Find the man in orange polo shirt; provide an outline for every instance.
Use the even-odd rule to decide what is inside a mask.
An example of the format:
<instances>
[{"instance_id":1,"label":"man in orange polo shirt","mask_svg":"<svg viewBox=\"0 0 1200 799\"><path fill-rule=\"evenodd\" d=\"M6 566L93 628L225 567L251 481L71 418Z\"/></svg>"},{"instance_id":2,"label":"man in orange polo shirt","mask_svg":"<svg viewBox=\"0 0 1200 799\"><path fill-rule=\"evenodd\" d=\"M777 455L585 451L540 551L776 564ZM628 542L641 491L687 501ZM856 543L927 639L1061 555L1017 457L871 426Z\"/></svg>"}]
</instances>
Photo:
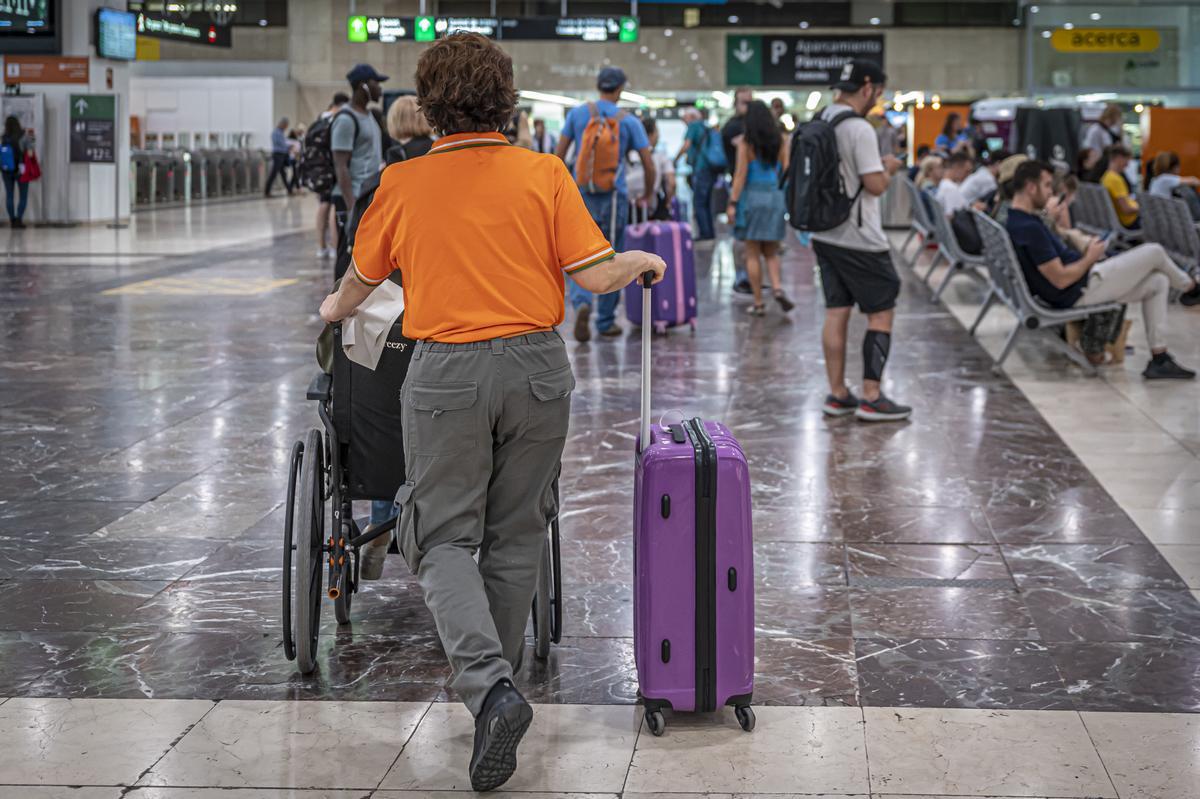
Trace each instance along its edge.
<instances>
[{"instance_id":1,"label":"man in orange polo shirt","mask_svg":"<svg viewBox=\"0 0 1200 799\"><path fill-rule=\"evenodd\" d=\"M511 59L493 43L476 34L454 34L430 46L419 60L416 77L419 107L443 137L426 156L388 166L356 233L352 271L320 308L324 321L343 320L393 269L401 272L406 302L404 334L418 341L402 393L404 450L409 480L400 489L399 547L420 583L454 672L451 684L476 718L475 746L469 768L473 789L486 791L504 783L516 767L515 751L533 713L511 682L523 659L524 637L549 521L558 513L553 489L565 441L574 379L563 342L553 328L563 321L565 275L592 293L616 292L647 271L660 280L666 265L655 255L636 251L615 254L589 214L570 174L560 159L509 145L502 133L516 109Z\"/></svg>"}]
</instances>

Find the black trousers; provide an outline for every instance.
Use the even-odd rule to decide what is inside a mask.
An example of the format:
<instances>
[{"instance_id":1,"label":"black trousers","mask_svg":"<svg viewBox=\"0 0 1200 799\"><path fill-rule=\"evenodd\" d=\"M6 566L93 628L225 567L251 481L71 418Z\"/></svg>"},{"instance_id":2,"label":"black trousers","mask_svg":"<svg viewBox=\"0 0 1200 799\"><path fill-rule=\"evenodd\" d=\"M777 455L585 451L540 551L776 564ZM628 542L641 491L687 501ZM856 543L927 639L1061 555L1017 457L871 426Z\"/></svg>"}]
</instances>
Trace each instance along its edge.
<instances>
[{"instance_id":1,"label":"black trousers","mask_svg":"<svg viewBox=\"0 0 1200 799\"><path fill-rule=\"evenodd\" d=\"M264 189L264 194L270 194L272 186L277 176L282 180L285 188L290 195L292 188L289 183L289 179L284 171L288 158L287 153L272 153L272 164Z\"/></svg>"},{"instance_id":2,"label":"black trousers","mask_svg":"<svg viewBox=\"0 0 1200 799\"><path fill-rule=\"evenodd\" d=\"M337 235L336 246L336 254L334 264L334 281L339 280L347 272L350 261L350 254L347 250L347 241L346 230L349 214L343 197L339 189L335 186L331 200L336 222Z\"/></svg>"}]
</instances>

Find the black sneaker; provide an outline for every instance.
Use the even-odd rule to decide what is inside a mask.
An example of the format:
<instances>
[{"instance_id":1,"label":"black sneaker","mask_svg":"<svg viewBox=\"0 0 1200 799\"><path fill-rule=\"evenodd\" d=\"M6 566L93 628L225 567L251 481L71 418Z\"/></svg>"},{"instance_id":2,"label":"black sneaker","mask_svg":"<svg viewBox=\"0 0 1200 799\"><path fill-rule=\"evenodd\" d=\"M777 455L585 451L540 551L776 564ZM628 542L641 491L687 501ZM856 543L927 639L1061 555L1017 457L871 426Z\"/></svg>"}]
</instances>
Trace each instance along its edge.
<instances>
[{"instance_id":1,"label":"black sneaker","mask_svg":"<svg viewBox=\"0 0 1200 799\"><path fill-rule=\"evenodd\" d=\"M583 305L577 308L574 329L574 335L576 340L581 343L589 341L591 336L590 329L590 313L591 309L590 305Z\"/></svg>"},{"instance_id":2,"label":"black sneaker","mask_svg":"<svg viewBox=\"0 0 1200 799\"><path fill-rule=\"evenodd\" d=\"M848 392L846 398L839 398L835 395L831 393L827 395L822 410L825 415L833 417L840 417L850 415L855 413L859 405L859 400L852 392Z\"/></svg>"},{"instance_id":3,"label":"black sneaker","mask_svg":"<svg viewBox=\"0 0 1200 799\"><path fill-rule=\"evenodd\" d=\"M1200 283L1196 283L1198 284L1190 290L1181 294L1180 299L1181 305L1190 307L1193 306L1200 305Z\"/></svg>"},{"instance_id":4,"label":"black sneaker","mask_svg":"<svg viewBox=\"0 0 1200 799\"><path fill-rule=\"evenodd\" d=\"M733 291L738 294L749 295L753 293L753 289L748 279L747 279L736 282L733 286Z\"/></svg>"},{"instance_id":5,"label":"black sneaker","mask_svg":"<svg viewBox=\"0 0 1200 799\"><path fill-rule=\"evenodd\" d=\"M865 398L861 399L855 414L859 420L871 422L890 421L898 421L907 419L912 413L912 407L897 404L881 393L877 400L871 402Z\"/></svg>"},{"instance_id":6,"label":"black sneaker","mask_svg":"<svg viewBox=\"0 0 1200 799\"><path fill-rule=\"evenodd\" d=\"M1161 356L1155 356L1147 365L1141 376L1148 380L1171 379L1192 379L1196 378L1196 372L1179 365L1169 354L1165 353Z\"/></svg>"},{"instance_id":7,"label":"black sneaker","mask_svg":"<svg viewBox=\"0 0 1200 799\"><path fill-rule=\"evenodd\" d=\"M469 769L472 789L479 792L492 790L502 785L512 776L516 768L516 751L533 718L532 708L509 681L505 680L496 684L490 691L476 720L474 747Z\"/></svg>"}]
</instances>

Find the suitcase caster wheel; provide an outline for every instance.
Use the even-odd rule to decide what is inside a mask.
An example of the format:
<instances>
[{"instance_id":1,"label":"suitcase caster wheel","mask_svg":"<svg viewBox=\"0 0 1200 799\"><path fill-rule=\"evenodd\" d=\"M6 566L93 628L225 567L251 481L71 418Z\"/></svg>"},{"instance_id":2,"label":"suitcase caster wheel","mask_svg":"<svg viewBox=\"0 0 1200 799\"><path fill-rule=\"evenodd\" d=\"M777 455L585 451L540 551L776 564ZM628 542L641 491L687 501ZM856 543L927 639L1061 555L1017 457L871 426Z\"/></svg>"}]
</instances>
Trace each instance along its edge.
<instances>
[{"instance_id":1,"label":"suitcase caster wheel","mask_svg":"<svg viewBox=\"0 0 1200 799\"><path fill-rule=\"evenodd\" d=\"M662 711L654 710L646 713L645 719L647 727L654 737L661 737L665 731L665 720Z\"/></svg>"},{"instance_id":2,"label":"suitcase caster wheel","mask_svg":"<svg viewBox=\"0 0 1200 799\"><path fill-rule=\"evenodd\" d=\"M735 714L738 722L742 729L747 732L753 731L755 727L755 714L750 706L743 706L735 708Z\"/></svg>"}]
</instances>

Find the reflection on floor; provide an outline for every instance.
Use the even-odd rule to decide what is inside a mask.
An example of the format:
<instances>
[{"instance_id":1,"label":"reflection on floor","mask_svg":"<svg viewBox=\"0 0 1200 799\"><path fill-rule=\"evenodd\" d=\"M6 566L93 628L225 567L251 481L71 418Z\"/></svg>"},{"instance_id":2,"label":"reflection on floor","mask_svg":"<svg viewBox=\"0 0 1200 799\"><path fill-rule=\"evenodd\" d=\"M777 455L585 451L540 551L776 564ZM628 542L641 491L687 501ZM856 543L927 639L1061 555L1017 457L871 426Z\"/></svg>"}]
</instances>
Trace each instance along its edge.
<instances>
[{"instance_id":1,"label":"reflection on floor","mask_svg":"<svg viewBox=\"0 0 1200 799\"><path fill-rule=\"evenodd\" d=\"M656 409L721 418L738 434L751 458L756 506L757 705L760 729L745 737L729 719L672 720L666 739L638 733L632 660L629 533L631 449L636 427L638 340L570 344L578 385L563 477L565 639L544 664L529 658L521 687L540 708L519 790L609 793L701 792L908 795L1185 797L1200 775L1200 680L1200 602L1187 588L1194 577L1168 549L1196 545L1182 513L1197 493L1120 495L1103 474L1162 439L1122 426L1124 449L1096 434L1082 449L1060 416L1070 448L950 313L910 279L901 300L888 379L896 397L918 408L908 424L871 426L821 417L824 377L818 334L821 312L809 251L793 246L785 264L797 311L755 320L731 300L728 246L700 260L701 326L696 337L680 331L655 342ZM9 261L0 274L4 320L0 435L6 454L0 498L0 697L0 740L0 796L6 784L200 786L263 788L390 789L460 790L470 722L443 687L447 669L429 617L398 560L355 601L353 627L340 630L325 608L319 674L302 679L281 653L279 626L280 513L288 448L316 416L302 394L314 370L315 310L328 281L309 234L258 240L254 224L226 221L222 252L124 264ZM1105 388L1053 363L1054 376L1067 391ZM1135 523L1144 511L1162 524L1144 529L1164 545L1170 563ZM1107 395L1079 393L1067 401L1104 411ZM213 285L252 287L245 296L212 295ZM130 796L207 796L141 788ZM1141 501L1128 515L1111 495ZM1049 357L1025 347L1026 364Z\"/></svg>"}]
</instances>

